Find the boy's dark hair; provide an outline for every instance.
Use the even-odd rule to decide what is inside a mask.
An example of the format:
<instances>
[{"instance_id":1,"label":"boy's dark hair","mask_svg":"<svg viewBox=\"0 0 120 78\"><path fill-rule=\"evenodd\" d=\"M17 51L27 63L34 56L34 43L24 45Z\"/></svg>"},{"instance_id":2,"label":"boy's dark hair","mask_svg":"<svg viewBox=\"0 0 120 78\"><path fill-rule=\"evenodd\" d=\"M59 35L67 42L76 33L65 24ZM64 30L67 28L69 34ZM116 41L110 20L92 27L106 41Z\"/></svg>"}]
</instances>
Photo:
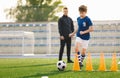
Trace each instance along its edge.
<instances>
[{"instance_id":1,"label":"boy's dark hair","mask_svg":"<svg viewBox=\"0 0 120 78\"><path fill-rule=\"evenodd\" d=\"M82 12L87 12L87 6L83 5L82 4L79 8L79 11Z\"/></svg>"},{"instance_id":2,"label":"boy's dark hair","mask_svg":"<svg viewBox=\"0 0 120 78\"><path fill-rule=\"evenodd\" d=\"M62 8L67 10L69 8L66 7Z\"/></svg>"}]
</instances>

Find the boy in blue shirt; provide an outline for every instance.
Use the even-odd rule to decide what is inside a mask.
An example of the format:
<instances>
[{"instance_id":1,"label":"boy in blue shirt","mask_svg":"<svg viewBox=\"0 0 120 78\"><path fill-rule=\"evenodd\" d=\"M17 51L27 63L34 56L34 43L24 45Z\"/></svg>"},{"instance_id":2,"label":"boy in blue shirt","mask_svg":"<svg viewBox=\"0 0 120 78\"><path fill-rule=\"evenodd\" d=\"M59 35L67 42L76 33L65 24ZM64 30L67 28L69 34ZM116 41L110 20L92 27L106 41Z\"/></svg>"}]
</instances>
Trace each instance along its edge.
<instances>
[{"instance_id":1,"label":"boy in blue shirt","mask_svg":"<svg viewBox=\"0 0 120 78\"><path fill-rule=\"evenodd\" d=\"M94 31L93 30L93 24L91 20L87 15L86 17L87 10L87 6L83 5L82 5L79 7L80 17L77 18L78 28L71 34L69 35L72 36L76 33L76 38L75 47L75 51L78 55L79 62L80 68L83 66L83 61L85 57L87 46L88 48L88 44L90 39L90 32ZM79 49L81 46L82 50L80 53Z\"/></svg>"}]
</instances>

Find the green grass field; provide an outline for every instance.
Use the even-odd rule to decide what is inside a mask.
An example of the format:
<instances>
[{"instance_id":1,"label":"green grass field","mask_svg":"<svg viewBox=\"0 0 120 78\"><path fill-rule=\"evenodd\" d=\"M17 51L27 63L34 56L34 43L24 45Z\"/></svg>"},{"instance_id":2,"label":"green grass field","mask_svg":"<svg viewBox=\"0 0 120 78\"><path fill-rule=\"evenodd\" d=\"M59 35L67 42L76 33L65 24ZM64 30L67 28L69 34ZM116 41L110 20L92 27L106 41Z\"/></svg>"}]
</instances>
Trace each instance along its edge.
<instances>
[{"instance_id":1,"label":"green grass field","mask_svg":"<svg viewBox=\"0 0 120 78\"><path fill-rule=\"evenodd\" d=\"M119 70L118 72L112 72L108 71L104 72L93 71L91 72L85 71L85 65L82 70L78 72L72 71L72 68L73 64L67 64L67 67L65 71L58 71L56 67L56 65L57 59L53 58L48 59L46 58L47 59L35 58L23 58L15 59L17 58L14 58L10 59L0 59L0 78L41 78L41 76L48 76L50 78L120 78L120 74ZM99 59L93 59L92 61L93 65L93 69L96 70L98 70L99 64ZM109 70L111 65L111 59L106 59L106 64L107 70Z\"/></svg>"}]
</instances>

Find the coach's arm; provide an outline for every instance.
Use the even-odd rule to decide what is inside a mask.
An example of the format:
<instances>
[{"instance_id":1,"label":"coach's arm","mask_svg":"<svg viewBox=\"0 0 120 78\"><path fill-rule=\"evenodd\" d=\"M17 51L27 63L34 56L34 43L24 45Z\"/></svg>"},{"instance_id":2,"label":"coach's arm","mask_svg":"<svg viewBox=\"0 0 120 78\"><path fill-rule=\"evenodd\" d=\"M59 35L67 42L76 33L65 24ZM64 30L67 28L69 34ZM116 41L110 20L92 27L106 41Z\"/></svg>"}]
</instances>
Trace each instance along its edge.
<instances>
[{"instance_id":1,"label":"coach's arm","mask_svg":"<svg viewBox=\"0 0 120 78\"><path fill-rule=\"evenodd\" d=\"M61 17L58 21L58 28L60 36L60 39L63 40L64 40L64 38L62 28L62 24Z\"/></svg>"}]
</instances>

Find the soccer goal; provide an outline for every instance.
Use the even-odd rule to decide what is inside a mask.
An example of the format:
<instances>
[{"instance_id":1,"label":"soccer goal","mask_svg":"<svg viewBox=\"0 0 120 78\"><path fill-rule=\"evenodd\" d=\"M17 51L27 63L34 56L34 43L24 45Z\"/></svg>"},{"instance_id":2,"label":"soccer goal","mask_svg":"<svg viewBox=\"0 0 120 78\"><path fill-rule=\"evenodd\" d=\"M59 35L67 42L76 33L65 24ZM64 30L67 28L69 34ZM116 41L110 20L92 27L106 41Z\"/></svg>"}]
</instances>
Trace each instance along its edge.
<instances>
[{"instance_id":1,"label":"soccer goal","mask_svg":"<svg viewBox=\"0 0 120 78\"><path fill-rule=\"evenodd\" d=\"M33 55L34 53L34 33L32 32L18 31L0 31L0 55Z\"/></svg>"}]
</instances>

